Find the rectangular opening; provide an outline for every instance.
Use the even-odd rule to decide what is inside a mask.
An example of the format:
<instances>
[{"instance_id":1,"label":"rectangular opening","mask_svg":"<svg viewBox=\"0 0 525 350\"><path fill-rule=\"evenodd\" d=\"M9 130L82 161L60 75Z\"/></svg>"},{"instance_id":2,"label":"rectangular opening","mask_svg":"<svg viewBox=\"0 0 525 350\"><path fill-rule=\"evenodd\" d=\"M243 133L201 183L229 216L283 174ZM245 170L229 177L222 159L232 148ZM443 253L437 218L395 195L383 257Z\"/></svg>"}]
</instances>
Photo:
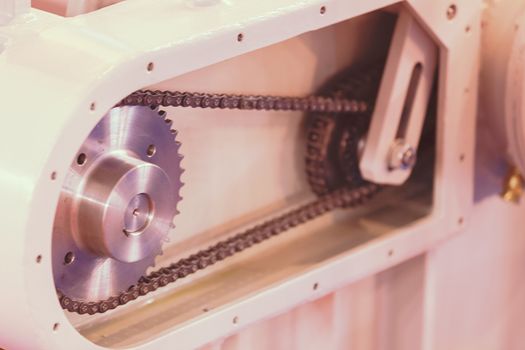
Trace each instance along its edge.
<instances>
[{"instance_id":1,"label":"rectangular opening","mask_svg":"<svg viewBox=\"0 0 525 350\"><path fill-rule=\"evenodd\" d=\"M428 114L417 165L409 181L401 187L387 188L367 204L354 210L341 210L324 216L251 248L235 256L158 291L146 299L136 301L106 314L95 316L68 315L74 326L88 339L101 346L121 348L143 344L163 334L218 312L226 306L280 285L289 280L323 267L343 255L356 253L369 242L386 237L396 231L428 216L432 212L435 147L435 103L431 103ZM305 118L301 112L269 112L167 108L167 112L182 144L181 151L185 156L183 200L169 241L156 267L165 266L287 209L312 199L304 169L305 137ZM385 61L396 18L394 13L377 11L293 38L285 41L166 81L148 88L175 91L197 91L207 93L242 93L258 95L304 96L315 93L328 79L350 67Z\"/></svg>"}]
</instances>

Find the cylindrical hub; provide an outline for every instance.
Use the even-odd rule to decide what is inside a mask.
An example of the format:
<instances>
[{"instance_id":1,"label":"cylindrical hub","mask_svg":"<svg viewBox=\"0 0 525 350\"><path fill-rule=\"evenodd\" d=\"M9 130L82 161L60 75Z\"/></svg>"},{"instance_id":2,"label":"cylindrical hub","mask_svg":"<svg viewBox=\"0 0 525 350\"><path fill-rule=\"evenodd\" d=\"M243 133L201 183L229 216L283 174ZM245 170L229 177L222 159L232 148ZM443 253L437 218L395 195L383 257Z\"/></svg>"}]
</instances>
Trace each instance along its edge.
<instances>
[{"instance_id":1,"label":"cylindrical hub","mask_svg":"<svg viewBox=\"0 0 525 350\"><path fill-rule=\"evenodd\" d=\"M97 124L79 148L71 162L62 186L53 228L53 273L57 289L72 298L83 300L100 300L115 295L135 283L155 262L155 257L162 253L162 246L169 239L180 196L182 167L181 163L182 157L179 153L180 143L176 141L177 133L171 129L171 121L165 120L165 113L148 107L124 106L111 109Z\"/></svg>"},{"instance_id":2,"label":"cylindrical hub","mask_svg":"<svg viewBox=\"0 0 525 350\"><path fill-rule=\"evenodd\" d=\"M141 260L159 250L162 243L162 238L170 228L173 213L176 209L176 199L173 195L174 190L167 174L157 165L143 161L124 152L117 152L105 156L92 165L92 170L87 175L77 196L73 208L73 215L75 235L80 244L99 256L110 257L123 262L135 262Z\"/></svg>"}]
</instances>

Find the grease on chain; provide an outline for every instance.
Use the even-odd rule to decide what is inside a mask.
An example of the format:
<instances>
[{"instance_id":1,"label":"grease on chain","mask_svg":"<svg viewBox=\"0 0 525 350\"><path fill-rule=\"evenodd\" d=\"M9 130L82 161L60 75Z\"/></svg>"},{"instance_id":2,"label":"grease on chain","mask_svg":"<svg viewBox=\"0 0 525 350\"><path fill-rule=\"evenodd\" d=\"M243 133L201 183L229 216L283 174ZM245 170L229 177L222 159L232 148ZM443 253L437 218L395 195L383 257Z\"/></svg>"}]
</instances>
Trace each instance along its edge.
<instances>
[{"instance_id":1,"label":"grease on chain","mask_svg":"<svg viewBox=\"0 0 525 350\"><path fill-rule=\"evenodd\" d=\"M339 208L345 208L360 205L378 191L381 187L368 183L354 189L342 188L322 196L313 201L253 227L189 256L140 278L136 284L117 295L104 300L92 301L75 300L57 290L58 297L62 308L70 312L93 315L117 308L145 295L225 259L292 228ZM363 113L369 108L366 102L350 99L329 98L317 96L312 96L303 98L215 94L142 90L134 93L125 98L119 105L135 105L155 107L161 106L205 108L237 109L248 110L301 111L339 113Z\"/></svg>"}]
</instances>

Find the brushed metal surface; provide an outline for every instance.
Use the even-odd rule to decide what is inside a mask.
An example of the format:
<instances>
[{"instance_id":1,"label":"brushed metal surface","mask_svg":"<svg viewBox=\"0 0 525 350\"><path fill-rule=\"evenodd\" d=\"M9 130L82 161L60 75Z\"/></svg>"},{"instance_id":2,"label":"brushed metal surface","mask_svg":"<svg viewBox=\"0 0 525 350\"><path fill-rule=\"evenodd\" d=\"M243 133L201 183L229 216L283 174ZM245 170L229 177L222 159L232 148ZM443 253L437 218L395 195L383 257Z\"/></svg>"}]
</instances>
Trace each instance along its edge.
<instances>
[{"instance_id":1,"label":"brushed metal surface","mask_svg":"<svg viewBox=\"0 0 525 350\"><path fill-rule=\"evenodd\" d=\"M53 269L56 287L71 297L90 299L94 300L111 296L135 283L148 267L153 265L155 257L162 252L162 246L173 223L180 197L179 191L182 184L180 178L182 171L180 165L181 157L178 152L180 145L175 139L175 132L170 129L170 122L156 111L146 107L119 107L111 110L94 128L78 152L77 158L72 161L68 175L65 180L55 219L53 238Z\"/></svg>"}]
</instances>

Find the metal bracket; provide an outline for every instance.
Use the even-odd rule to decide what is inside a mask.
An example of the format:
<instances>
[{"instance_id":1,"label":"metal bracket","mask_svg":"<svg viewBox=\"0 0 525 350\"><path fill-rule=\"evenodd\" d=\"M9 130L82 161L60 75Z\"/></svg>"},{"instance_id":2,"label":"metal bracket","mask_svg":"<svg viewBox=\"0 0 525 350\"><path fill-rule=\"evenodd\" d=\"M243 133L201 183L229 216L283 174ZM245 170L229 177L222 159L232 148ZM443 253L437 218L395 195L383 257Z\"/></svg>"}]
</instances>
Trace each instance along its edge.
<instances>
[{"instance_id":1,"label":"metal bracket","mask_svg":"<svg viewBox=\"0 0 525 350\"><path fill-rule=\"evenodd\" d=\"M415 163L417 150L431 92L437 61L438 50L436 45L415 20L408 11L402 11L399 15L382 79L365 147L360 162L361 172L364 178L376 183L398 185L407 180Z\"/></svg>"}]
</instances>

